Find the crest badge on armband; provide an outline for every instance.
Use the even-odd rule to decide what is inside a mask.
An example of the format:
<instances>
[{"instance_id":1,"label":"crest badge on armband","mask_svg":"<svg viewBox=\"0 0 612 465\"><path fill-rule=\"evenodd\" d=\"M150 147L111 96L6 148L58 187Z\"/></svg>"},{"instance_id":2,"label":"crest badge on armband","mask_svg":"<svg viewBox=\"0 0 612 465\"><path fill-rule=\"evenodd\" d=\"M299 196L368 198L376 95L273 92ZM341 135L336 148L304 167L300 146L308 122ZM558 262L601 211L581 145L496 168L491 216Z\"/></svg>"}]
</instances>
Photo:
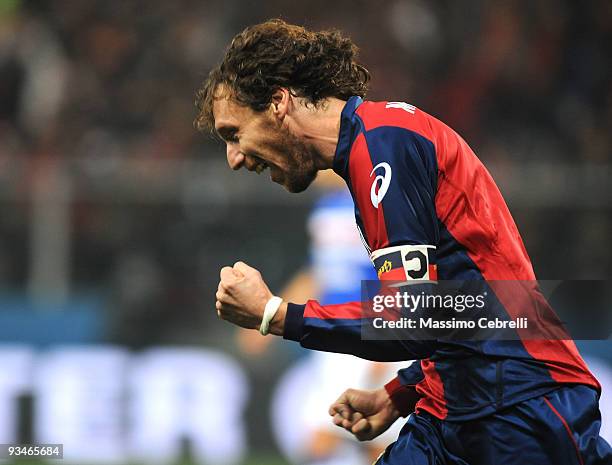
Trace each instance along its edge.
<instances>
[{"instance_id":1,"label":"crest badge on armband","mask_svg":"<svg viewBox=\"0 0 612 465\"><path fill-rule=\"evenodd\" d=\"M437 281L437 268L435 264L435 246L425 245L402 245L376 250L371 255L371 259L374 265L380 280L391 281L399 281L400 285L405 284L410 284L411 281L426 281L433 282Z\"/></svg>"}]
</instances>

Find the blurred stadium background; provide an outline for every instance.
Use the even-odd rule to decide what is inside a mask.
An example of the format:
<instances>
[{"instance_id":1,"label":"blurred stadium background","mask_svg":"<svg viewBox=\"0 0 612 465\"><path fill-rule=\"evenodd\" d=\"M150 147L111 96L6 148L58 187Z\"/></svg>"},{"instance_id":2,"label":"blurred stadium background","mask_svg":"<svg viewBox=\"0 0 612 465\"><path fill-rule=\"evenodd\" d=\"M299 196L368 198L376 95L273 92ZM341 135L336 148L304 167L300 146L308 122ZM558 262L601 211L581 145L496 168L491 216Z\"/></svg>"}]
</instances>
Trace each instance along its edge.
<instances>
[{"instance_id":1,"label":"blurred stadium background","mask_svg":"<svg viewBox=\"0 0 612 465\"><path fill-rule=\"evenodd\" d=\"M439 1L414 0L309 2L213 0L147 1L0 0L0 366L0 442L63 442L67 463L156 463L261 464L287 463L275 439L270 408L282 375L304 356L293 344L274 344L261 356L241 350L232 327L217 320L213 305L220 267L241 259L259 268L276 291L308 261L307 217L317 192L292 197L262 177L232 173L225 164L224 147L192 130L194 91L233 35L247 25L275 16L314 28L340 28L361 47L361 58L373 75L370 99L405 100L433 113L460 132L490 169L508 200L540 279L609 279L612 273L612 3L606 0L579 2L561 0ZM581 343L605 378L612 369L612 342Z\"/></svg>"}]
</instances>

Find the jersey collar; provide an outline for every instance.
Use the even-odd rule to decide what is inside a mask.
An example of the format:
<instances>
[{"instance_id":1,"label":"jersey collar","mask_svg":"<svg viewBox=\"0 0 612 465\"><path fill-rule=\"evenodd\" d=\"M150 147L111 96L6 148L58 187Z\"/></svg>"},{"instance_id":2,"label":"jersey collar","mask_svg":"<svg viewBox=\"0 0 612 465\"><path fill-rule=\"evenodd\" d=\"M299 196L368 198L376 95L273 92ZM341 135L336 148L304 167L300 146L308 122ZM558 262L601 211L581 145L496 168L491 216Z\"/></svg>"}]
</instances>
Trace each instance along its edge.
<instances>
[{"instance_id":1,"label":"jersey collar","mask_svg":"<svg viewBox=\"0 0 612 465\"><path fill-rule=\"evenodd\" d=\"M363 101L359 96L353 96L346 103L341 114L341 119L338 140L333 162L333 170L347 181L348 177L348 161L351 148L359 129L359 125L355 117L355 112L358 107Z\"/></svg>"}]
</instances>

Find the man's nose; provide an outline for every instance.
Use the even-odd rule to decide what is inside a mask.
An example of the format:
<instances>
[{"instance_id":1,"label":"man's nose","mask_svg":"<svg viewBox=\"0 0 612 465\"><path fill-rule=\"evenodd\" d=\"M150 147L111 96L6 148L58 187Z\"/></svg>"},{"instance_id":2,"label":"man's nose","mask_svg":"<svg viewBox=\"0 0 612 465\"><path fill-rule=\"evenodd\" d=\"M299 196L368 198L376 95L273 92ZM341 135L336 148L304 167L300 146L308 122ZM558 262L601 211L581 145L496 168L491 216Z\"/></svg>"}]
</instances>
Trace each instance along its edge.
<instances>
[{"instance_id":1,"label":"man's nose","mask_svg":"<svg viewBox=\"0 0 612 465\"><path fill-rule=\"evenodd\" d=\"M227 160L229 165L231 169L236 170L240 169L244 165L245 159L244 155L240 151L235 145L229 144L227 146Z\"/></svg>"}]
</instances>

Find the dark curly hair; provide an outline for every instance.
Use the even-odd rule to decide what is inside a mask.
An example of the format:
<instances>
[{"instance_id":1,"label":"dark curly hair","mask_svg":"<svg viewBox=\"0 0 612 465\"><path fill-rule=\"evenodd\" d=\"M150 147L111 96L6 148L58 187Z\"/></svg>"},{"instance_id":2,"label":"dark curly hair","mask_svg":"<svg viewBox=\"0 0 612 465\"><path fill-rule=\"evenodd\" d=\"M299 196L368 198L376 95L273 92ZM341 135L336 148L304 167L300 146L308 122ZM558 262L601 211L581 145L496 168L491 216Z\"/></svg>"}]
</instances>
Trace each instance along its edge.
<instances>
[{"instance_id":1,"label":"dark curly hair","mask_svg":"<svg viewBox=\"0 0 612 465\"><path fill-rule=\"evenodd\" d=\"M343 37L339 31L333 30L314 32L300 26L289 24L279 19L272 19L260 24L249 27L234 37L221 63L212 69L196 95L197 116L194 122L196 128L214 133L214 118L212 110L215 93L222 84L236 101L256 111L262 111L269 107L273 93L280 87L287 88L296 96L305 98L309 103L316 105L325 98L333 97L345 100L354 95L365 96L370 78L368 70L356 62L358 48L349 38Z\"/></svg>"}]
</instances>

